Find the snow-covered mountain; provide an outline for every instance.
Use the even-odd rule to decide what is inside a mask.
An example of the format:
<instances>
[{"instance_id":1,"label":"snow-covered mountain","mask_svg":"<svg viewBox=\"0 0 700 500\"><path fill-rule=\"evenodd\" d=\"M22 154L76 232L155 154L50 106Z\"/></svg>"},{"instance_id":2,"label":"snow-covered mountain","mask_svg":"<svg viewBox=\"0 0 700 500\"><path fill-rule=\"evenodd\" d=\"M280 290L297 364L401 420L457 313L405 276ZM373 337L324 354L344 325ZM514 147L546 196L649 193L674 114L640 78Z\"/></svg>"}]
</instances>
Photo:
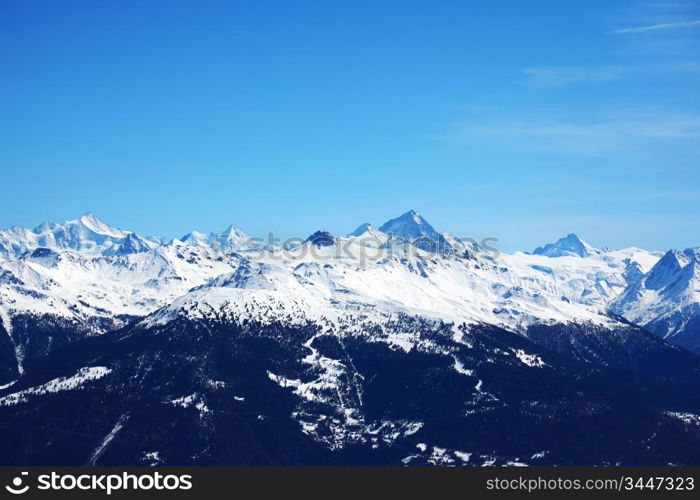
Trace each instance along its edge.
<instances>
[{"instance_id":1,"label":"snow-covered mountain","mask_svg":"<svg viewBox=\"0 0 700 500\"><path fill-rule=\"evenodd\" d=\"M333 246L335 242L335 239L332 234L327 231L320 230L315 232L308 237L305 241L312 244L316 246Z\"/></svg>"},{"instance_id":2,"label":"snow-covered mountain","mask_svg":"<svg viewBox=\"0 0 700 500\"><path fill-rule=\"evenodd\" d=\"M78 219L69 221L62 224L44 223L32 230L17 226L0 231L0 257L8 259L20 257L28 251L43 248L78 251L84 255L124 255L148 251L156 247L157 243L132 232L116 229L103 222L89 211Z\"/></svg>"},{"instance_id":3,"label":"snow-covered mountain","mask_svg":"<svg viewBox=\"0 0 700 500\"><path fill-rule=\"evenodd\" d=\"M180 238L181 242L194 246L207 246L224 251L241 251L249 248L254 244L250 236L235 225L231 225L223 231L218 233L214 232L206 234L195 231L189 233Z\"/></svg>"},{"instance_id":4,"label":"snow-covered mountain","mask_svg":"<svg viewBox=\"0 0 700 500\"><path fill-rule=\"evenodd\" d=\"M308 252L304 245L283 254L270 254L254 262L245 262L237 269L191 291L157 314L163 314L179 309L192 313L230 307L231 314L261 313L257 306L249 306L249 300L259 304L267 300L277 305L264 314L290 315L284 304L294 305L300 320L323 317L338 318L349 312L382 318L400 313L458 322L483 322L513 329L535 322L550 321L554 322L589 321L604 324L610 322L605 306L616 288L623 287L624 266L611 268L608 262L594 262L584 270L559 266L559 272L567 274L567 280L561 280L552 267L546 269L542 261L522 254L482 260L442 256L416 250L414 254L388 254L381 259L371 260L359 268L357 259L360 249L342 252L339 247L349 244L342 239L330 240L322 232L307 243L316 245L314 252Z\"/></svg>"},{"instance_id":5,"label":"snow-covered mountain","mask_svg":"<svg viewBox=\"0 0 700 500\"><path fill-rule=\"evenodd\" d=\"M393 237L386 233L382 232L377 229L370 223L364 223L346 237L351 241L359 243L365 247L378 248L388 248Z\"/></svg>"},{"instance_id":6,"label":"snow-covered mountain","mask_svg":"<svg viewBox=\"0 0 700 500\"><path fill-rule=\"evenodd\" d=\"M409 211L396 218L389 220L380 227L379 231L404 241L409 242L422 250L437 253L446 253L452 251L452 246L443 235L433 228L423 217L413 210Z\"/></svg>"},{"instance_id":7,"label":"snow-covered mountain","mask_svg":"<svg viewBox=\"0 0 700 500\"><path fill-rule=\"evenodd\" d=\"M544 248L561 250L554 259L549 254L501 254L497 257L481 253L445 251L457 249L461 242L435 229L413 209L377 228L365 223L347 237L335 237L321 230L293 249L258 250L250 261L251 238L233 224L222 233L191 233L162 245L140 237L135 232L114 229L90 213L61 225L46 223L32 231L15 227L1 233L11 250L0 264L0 308L7 323L23 314L58 317L73 322L91 334L107 331L162 308L161 315L185 302L192 311L209 308L223 300L235 309L250 300L260 300L262 282L279 303L306 304L302 316L342 317L347 311L361 311L383 318L399 313L460 322L484 322L523 333L531 324L546 322L611 324L608 306L628 287L633 285L658 261L658 254L634 248L601 252L570 236ZM235 276L242 266L257 277L255 281L226 280L227 275ZM585 253L563 253L579 246Z\"/></svg>"},{"instance_id":8,"label":"snow-covered mountain","mask_svg":"<svg viewBox=\"0 0 700 500\"><path fill-rule=\"evenodd\" d=\"M413 210L409 210L400 216L390 220L382 225L379 230L385 233L409 240L413 240L418 238L425 237L437 241L439 237L438 232L421 216Z\"/></svg>"},{"instance_id":9,"label":"snow-covered mountain","mask_svg":"<svg viewBox=\"0 0 700 500\"><path fill-rule=\"evenodd\" d=\"M700 248L695 247L682 251L670 250L658 261L656 265L615 299L611 305L611 310L638 324L672 342L698 352L700 348Z\"/></svg>"},{"instance_id":10,"label":"snow-covered mountain","mask_svg":"<svg viewBox=\"0 0 700 500\"><path fill-rule=\"evenodd\" d=\"M366 223L345 237L319 231L292 248L254 246L247 235L233 225L221 233L190 233L179 240L145 239L133 232L114 229L90 214L63 224L43 224L34 230L14 228L1 232L0 281L0 418L11 424L0 430L0 437L10 444L0 459L10 463L40 463L48 456L60 456L63 463L163 463L294 463L475 464L694 463L700 441L700 400L696 395L700 358L643 330L639 325L673 342L693 348L698 314L697 249L662 254L634 248L597 250L571 235L534 253L497 254L469 250L449 234L439 232L413 210L376 228ZM69 447L57 436L13 432L12 425L42 421L42 429L57 428L80 440ZM153 424L166 420L190 440L174 448L169 432ZM625 429L600 440L601 425L625 420ZM573 425L580 429L581 440L566 440ZM464 435L463 428L481 428L477 438ZM503 427L516 433L503 439ZM644 444L651 434L658 436L651 445Z\"/></svg>"},{"instance_id":11,"label":"snow-covered mountain","mask_svg":"<svg viewBox=\"0 0 700 500\"><path fill-rule=\"evenodd\" d=\"M536 255L543 255L549 257L576 256L581 257L588 257L592 255L596 255L602 252L579 238L576 234L571 233L566 236L559 239L553 243L549 243L541 247L536 248L532 253Z\"/></svg>"},{"instance_id":12,"label":"snow-covered mountain","mask_svg":"<svg viewBox=\"0 0 700 500\"><path fill-rule=\"evenodd\" d=\"M371 223L363 223L354 231L346 235L349 237L357 237L361 236L365 234L372 234L377 232Z\"/></svg>"},{"instance_id":13,"label":"snow-covered mountain","mask_svg":"<svg viewBox=\"0 0 700 500\"><path fill-rule=\"evenodd\" d=\"M40 368L30 370L8 387L0 388L0 439L0 463L29 465L43 463L109 465L329 465L632 465L697 464L700 430L695 423L700 411L697 395L699 358L647 333L631 329L607 332L607 336L633 340L624 350L608 351L605 359L626 361L608 366L558 354L519 335L486 324L458 325L397 314L378 323L359 314L344 321L296 321L294 305L284 299L285 311L278 315L270 293L269 281L254 269L244 270L217 282L217 288L249 285L248 304L229 317L230 307L203 309L154 324L148 321L50 353ZM289 291L298 290L295 280L285 279ZM259 321L244 312L254 309L262 314ZM565 333L549 328L543 335L560 336Z\"/></svg>"}]
</instances>

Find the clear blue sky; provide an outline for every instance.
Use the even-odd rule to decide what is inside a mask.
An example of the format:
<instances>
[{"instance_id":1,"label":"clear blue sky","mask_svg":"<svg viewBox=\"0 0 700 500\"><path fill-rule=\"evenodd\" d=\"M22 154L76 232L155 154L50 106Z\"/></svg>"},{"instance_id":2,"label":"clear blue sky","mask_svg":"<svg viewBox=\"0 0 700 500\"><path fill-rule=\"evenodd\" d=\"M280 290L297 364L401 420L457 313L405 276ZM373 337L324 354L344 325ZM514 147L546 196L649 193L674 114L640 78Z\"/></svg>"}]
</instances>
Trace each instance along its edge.
<instances>
[{"instance_id":1,"label":"clear blue sky","mask_svg":"<svg viewBox=\"0 0 700 500\"><path fill-rule=\"evenodd\" d=\"M271 231L287 236L304 236L319 228L345 234L366 220L378 224L413 207L440 229L461 236L497 236L505 250L528 249L572 231L596 245L658 248L700 246L700 8L697 2L578 1L273 1L59 1L4 0L0 8L0 227L72 219L89 210L114 225L146 234L179 236L191 230L210 231L235 223L256 236Z\"/></svg>"}]
</instances>

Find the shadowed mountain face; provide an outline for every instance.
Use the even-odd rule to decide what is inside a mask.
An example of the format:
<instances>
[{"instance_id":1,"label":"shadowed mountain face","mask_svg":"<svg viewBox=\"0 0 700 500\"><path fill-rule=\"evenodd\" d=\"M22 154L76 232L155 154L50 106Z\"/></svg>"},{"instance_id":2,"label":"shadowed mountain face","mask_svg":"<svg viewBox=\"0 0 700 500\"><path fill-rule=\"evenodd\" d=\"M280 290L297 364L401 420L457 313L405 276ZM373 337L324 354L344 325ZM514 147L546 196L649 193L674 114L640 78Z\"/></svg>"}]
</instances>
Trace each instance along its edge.
<instances>
[{"instance_id":1,"label":"shadowed mountain face","mask_svg":"<svg viewBox=\"0 0 700 500\"><path fill-rule=\"evenodd\" d=\"M305 240L308 242L318 246L333 246L335 241L333 235L326 231L316 231Z\"/></svg>"},{"instance_id":2,"label":"shadowed mountain face","mask_svg":"<svg viewBox=\"0 0 700 500\"><path fill-rule=\"evenodd\" d=\"M403 240L410 242L420 249L430 252L441 253L448 253L452 248L452 246L445 237L433 228L423 217L413 210L411 210L398 217L390 220L383 224L379 229L379 231Z\"/></svg>"},{"instance_id":3,"label":"shadowed mountain face","mask_svg":"<svg viewBox=\"0 0 700 500\"><path fill-rule=\"evenodd\" d=\"M683 251L670 250L657 262L649 272L643 275L622 293L610 306L611 310L642 326L648 330L671 342L696 352L700 352L700 250L696 248L689 248Z\"/></svg>"},{"instance_id":4,"label":"shadowed mountain face","mask_svg":"<svg viewBox=\"0 0 700 500\"><path fill-rule=\"evenodd\" d=\"M291 248L250 246L252 240L234 225L221 233L190 233L180 240L149 239L108 226L91 214L63 224L43 224L34 230L15 228L0 232L0 436L0 462L7 464L301 465L305 464L468 465L700 464L700 357L666 341L693 348L698 314L697 248L660 254L635 248L597 250L572 234L531 254L494 255L466 251L463 242L437 230L412 210L376 228L365 223L347 237L319 231ZM377 255L363 262L355 255Z\"/></svg>"},{"instance_id":5,"label":"shadowed mountain face","mask_svg":"<svg viewBox=\"0 0 700 500\"><path fill-rule=\"evenodd\" d=\"M423 217L413 210L411 210L398 217L390 220L383 224L379 229L382 232L410 240L414 240L423 237L436 241L438 240L439 234Z\"/></svg>"},{"instance_id":6,"label":"shadowed mountain face","mask_svg":"<svg viewBox=\"0 0 700 500\"><path fill-rule=\"evenodd\" d=\"M422 465L427 464L578 464L697 464L700 460L700 429L692 416L700 413L698 357L681 350L650 345L629 349L635 362L609 367L601 354L598 364L547 350L520 336L486 325L459 328L404 316L384 325L367 325L362 333L310 323L298 325L222 322L215 317L194 321L184 318L146 329L140 325L59 348L11 387L0 392L0 434L4 443L0 456L2 464L76 464L253 465L350 464ZM643 357L665 354L664 367L649 373ZM619 347L607 347L610 357L624 358ZM561 334L542 326L542 336Z\"/></svg>"}]
</instances>

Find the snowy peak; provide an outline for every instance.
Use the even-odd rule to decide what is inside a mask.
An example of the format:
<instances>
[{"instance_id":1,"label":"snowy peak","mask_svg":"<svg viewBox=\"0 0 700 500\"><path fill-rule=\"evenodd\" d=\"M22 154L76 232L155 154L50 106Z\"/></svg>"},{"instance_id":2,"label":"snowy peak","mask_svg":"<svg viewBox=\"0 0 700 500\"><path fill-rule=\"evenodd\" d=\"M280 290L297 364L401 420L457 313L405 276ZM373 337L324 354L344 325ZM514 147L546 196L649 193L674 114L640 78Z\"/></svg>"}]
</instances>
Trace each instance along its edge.
<instances>
[{"instance_id":1,"label":"snowy peak","mask_svg":"<svg viewBox=\"0 0 700 500\"><path fill-rule=\"evenodd\" d=\"M372 234L375 230L372 224L367 222L362 224L355 230L347 235L349 237L358 237L363 235L366 233Z\"/></svg>"},{"instance_id":2,"label":"snowy peak","mask_svg":"<svg viewBox=\"0 0 700 500\"><path fill-rule=\"evenodd\" d=\"M431 252L437 252L448 253L452 250L452 246L445 238L442 234L437 231L419 214L414 210L410 210L396 218L389 220L380 227L379 231L410 242L420 249Z\"/></svg>"},{"instance_id":3,"label":"snowy peak","mask_svg":"<svg viewBox=\"0 0 700 500\"><path fill-rule=\"evenodd\" d=\"M228 228L214 236L214 241L218 243L223 250L232 251L240 251L249 248L250 244L250 239L249 235L236 226L231 224Z\"/></svg>"},{"instance_id":4,"label":"snowy peak","mask_svg":"<svg viewBox=\"0 0 700 500\"><path fill-rule=\"evenodd\" d=\"M364 223L355 230L347 235L348 240L352 240L362 246L376 248L386 248L387 242L392 236L377 230L371 223Z\"/></svg>"},{"instance_id":5,"label":"snowy peak","mask_svg":"<svg viewBox=\"0 0 700 500\"><path fill-rule=\"evenodd\" d=\"M611 305L611 310L663 337L692 350L700 350L700 282L700 252L698 248L690 248L683 251L669 250L664 255L641 280L626 289Z\"/></svg>"},{"instance_id":6,"label":"snowy peak","mask_svg":"<svg viewBox=\"0 0 700 500\"><path fill-rule=\"evenodd\" d=\"M220 234L221 237L230 239L233 238L244 238L249 236L245 232L235 225L231 224Z\"/></svg>"},{"instance_id":7,"label":"snowy peak","mask_svg":"<svg viewBox=\"0 0 700 500\"><path fill-rule=\"evenodd\" d=\"M77 223L87 230L97 234L104 235L116 239L125 238L129 233L112 227L104 222L91 212L87 212L77 220ZM65 224L70 224L70 220L69 222Z\"/></svg>"},{"instance_id":8,"label":"snowy peak","mask_svg":"<svg viewBox=\"0 0 700 500\"><path fill-rule=\"evenodd\" d=\"M180 238L180 241L193 246L207 246L226 251L240 251L250 248L250 243L251 239L249 235L235 225L231 225L223 231L219 232L214 232L207 234L193 231Z\"/></svg>"},{"instance_id":9,"label":"snowy peak","mask_svg":"<svg viewBox=\"0 0 700 500\"><path fill-rule=\"evenodd\" d=\"M687 248L683 253L685 257L696 263L700 263L700 247L690 247L692 248Z\"/></svg>"},{"instance_id":10,"label":"snowy peak","mask_svg":"<svg viewBox=\"0 0 700 500\"><path fill-rule=\"evenodd\" d=\"M113 255L120 256L138 253L146 252L152 249L154 245L151 241L146 240L134 233L128 233L125 238L118 240L116 244L107 249L102 253L105 255Z\"/></svg>"},{"instance_id":11,"label":"snowy peak","mask_svg":"<svg viewBox=\"0 0 700 500\"><path fill-rule=\"evenodd\" d=\"M657 263L650 271L645 278L645 287L652 290L657 290L664 287L675 278L682 268L689 264L690 260L685 252L681 252L677 250L669 250Z\"/></svg>"},{"instance_id":12,"label":"snowy peak","mask_svg":"<svg viewBox=\"0 0 700 500\"><path fill-rule=\"evenodd\" d=\"M43 225L49 230L37 234L37 242L40 247L57 248L106 255L124 255L146 251L153 246L135 233L114 228L100 219L91 212L88 212L76 220L66 222L62 225Z\"/></svg>"},{"instance_id":13,"label":"snowy peak","mask_svg":"<svg viewBox=\"0 0 700 500\"><path fill-rule=\"evenodd\" d=\"M549 243L542 247L536 248L532 254L552 257L572 256L585 257L593 255L600 254L601 251L593 247L579 238L576 234L571 233L553 243Z\"/></svg>"},{"instance_id":14,"label":"snowy peak","mask_svg":"<svg viewBox=\"0 0 700 500\"><path fill-rule=\"evenodd\" d=\"M378 229L382 232L406 239L411 240L417 239L423 237L427 237L433 240L437 241L440 237L439 233L421 216L413 210L409 211L396 218L389 220Z\"/></svg>"},{"instance_id":15,"label":"snowy peak","mask_svg":"<svg viewBox=\"0 0 700 500\"><path fill-rule=\"evenodd\" d=\"M195 231L193 231L181 237L179 241L194 246L202 246L209 245L209 235Z\"/></svg>"},{"instance_id":16,"label":"snowy peak","mask_svg":"<svg viewBox=\"0 0 700 500\"><path fill-rule=\"evenodd\" d=\"M52 249L77 251L90 255L122 255L146 251L154 247L154 243L131 232L117 229L109 225L88 211L78 219L67 221L62 224L44 222L32 230L15 226L9 229L0 231L0 255L9 258L18 258L26 252L42 247Z\"/></svg>"},{"instance_id":17,"label":"snowy peak","mask_svg":"<svg viewBox=\"0 0 700 500\"><path fill-rule=\"evenodd\" d=\"M27 261L34 262L48 268L55 268L60 260L61 258L59 254L53 250L46 248L40 247L25 255L21 258Z\"/></svg>"},{"instance_id":18,"label":"snowy peak","mask_svg":"<svg viewBox=\"0 0 700 500\"><path fill-rule=\"evenodd\" d=\"M335 240L332 234L326 231L316 231L306 239L306 241L320 247L331 246L335 244Z\"/></svg>"}]
</instances>

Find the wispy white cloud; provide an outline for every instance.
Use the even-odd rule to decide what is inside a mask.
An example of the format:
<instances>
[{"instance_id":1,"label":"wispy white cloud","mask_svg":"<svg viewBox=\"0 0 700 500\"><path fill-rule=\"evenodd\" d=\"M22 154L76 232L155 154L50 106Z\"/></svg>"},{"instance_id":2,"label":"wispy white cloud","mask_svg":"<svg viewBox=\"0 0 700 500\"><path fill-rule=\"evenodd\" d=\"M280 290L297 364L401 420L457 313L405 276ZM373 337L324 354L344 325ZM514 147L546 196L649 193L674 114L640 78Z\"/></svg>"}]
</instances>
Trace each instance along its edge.
<instances>
[{"instance_id":1,"label":"wispy white cloud","mask_svg":"<svg viewBox=\"0 0 700 500\"><path fill-rule=\"evenodd\" d=\"M571 66L545 66L527 68L523 72L530 83L536 86L549 87L561 86L573 83L584 82L602 82L614 80L618 80L628 75L639 71L639 67L610 66L594 68Z\"/></svg>"},{"instance_id":2,"label":"wispy white cloud","mask_svg":"<svg viewBox=\"0 0 700 500\"><path fill-rule=\"evenodd\" d=\"M609 32L613 34L618 34L639 33L652 31L691 27L700 26L700 18L695 20L678 22L661 23L642 26L617 29Z\"/></svg>"},{"instance_id":3,"label":"wispy white cloud","mask_svg":"<svg viewBox=\"0 0 700 500\"><path fill-rule=\"evenodd\" d=\"M686 145L693 148L700 138L700 114L664 113L649 113L645 114L618 112L593 120L531 115L520 113L510 117L496 118L481 117L467 123L462 123L443 133L432 136L433 139L447 144L469 146L478 144L551 154L586 156L601 156L606 154L655 149L667 143L677 148Z\"/></svg>"},{"instance_id":4,"label":"wispy white cloud","mask_svg":"<svg viewBox=\"0 0 700 500\"><path fill-rule=\"evenodd\" d=\"M541 87L554 87L577 83L595 83L619 80L623 79L656 74L673 73L700 73L700 62L690 61L642 65L619 65L595 67L563 66L547 66L526 68L523 72L531 84Z\"/></svg>"}]
</instances>

